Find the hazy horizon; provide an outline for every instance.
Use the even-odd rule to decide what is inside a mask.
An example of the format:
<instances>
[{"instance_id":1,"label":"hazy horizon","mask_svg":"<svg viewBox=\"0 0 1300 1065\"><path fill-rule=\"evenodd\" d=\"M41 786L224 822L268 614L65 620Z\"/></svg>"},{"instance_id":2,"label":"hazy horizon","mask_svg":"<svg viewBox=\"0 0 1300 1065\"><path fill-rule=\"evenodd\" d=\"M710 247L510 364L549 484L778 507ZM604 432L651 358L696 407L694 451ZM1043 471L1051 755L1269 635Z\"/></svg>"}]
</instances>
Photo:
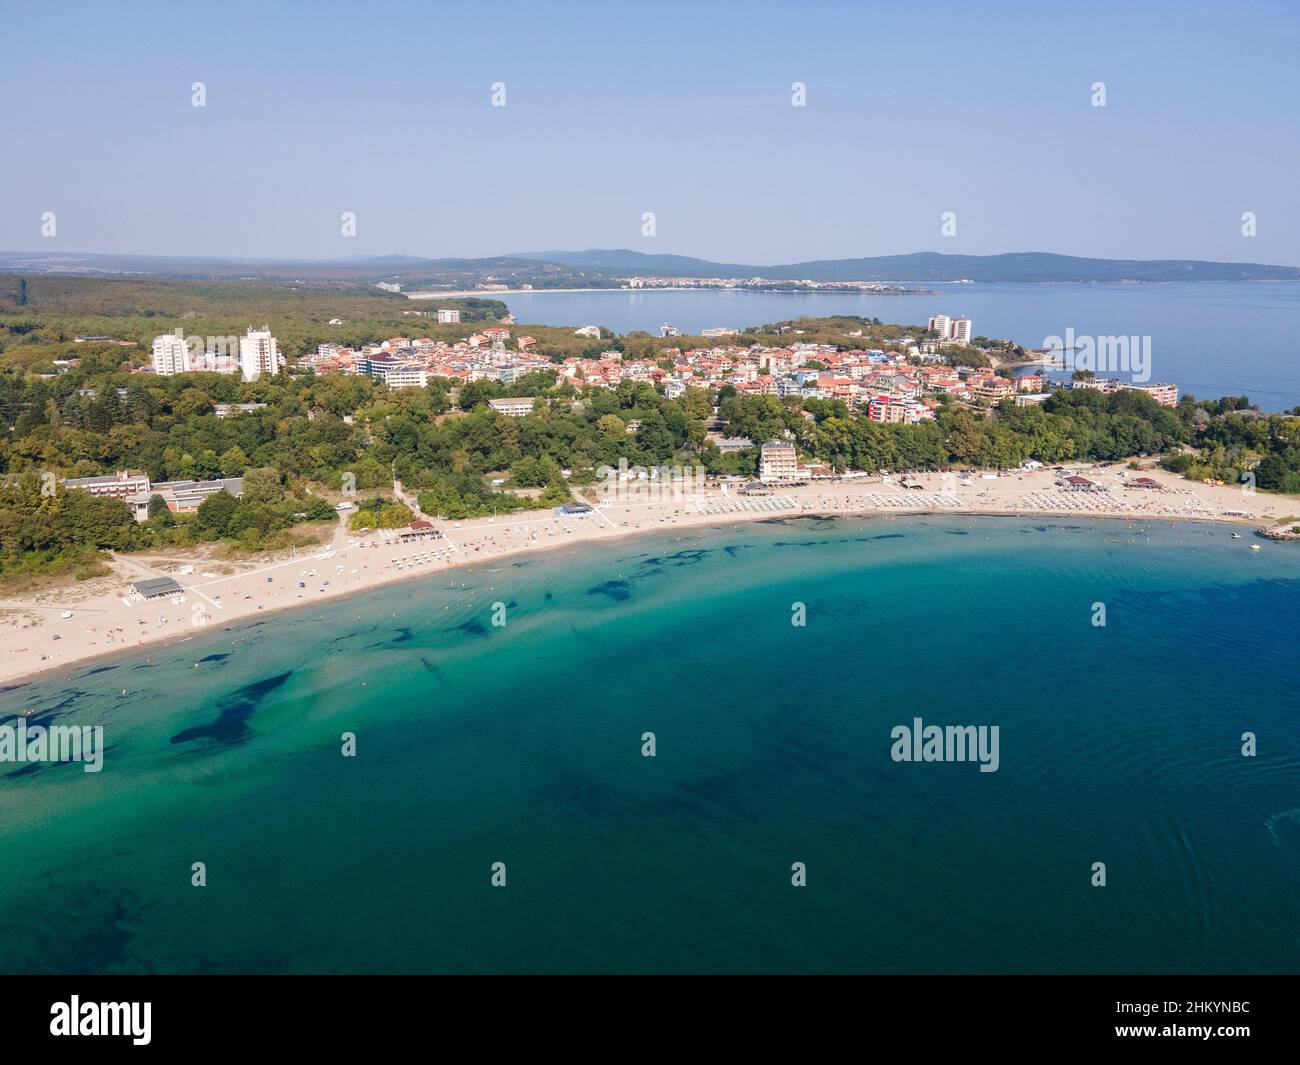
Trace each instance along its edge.
<instances>
[{"instance_id":1,"label":"hazy horizon","mask_svg":"<svg viewBox=\"0 0 1300 1065\"><path fill-rule=\"evenodd\" d=\"M479 260L526 257L535 259L547 253L568 254L592 252L641 252L636 248L574 247L497 253L491 252L458 256L439 256L402 252L362 253L329 257L310 257L267 255L166 254L153 252L91 251L77 249L37 248L0 248L0 255L61 256L79 256L112 258L169 259L194 262L211 261L282 263L338 263L412 259L435 261L446 259ZM1056 255L1069 258L1096 259L1100 261L1193 261L1182 257L1160 256L1145 257L1129 256L1080 256L1070 252L1038 249L1019 249L981 253L918 249L910 252L882 252L860 255L837 256L830 261L896 257L927 254L993 257L1004 255ZM778 267L816 261L811 259L786 262L742 262L732 256L710 255L693 255L667 248L643 254L694 258L706 262L723 265ZM1195 260L1243 265L1290 267L1290 263L1268 263L1251 260Z\"/></svg>"},{"instance_id":2,"label":"hazy horizon","mask_svg":"<svg viewBox=\"0 0 1300 1065\"><path fill-rule=\"evenodd\" d=\"M1158 1L1140 10L1109 2L1070 12L1016 2L975 11L947 2L916 11L766 3L696 5L673 2L635 13L597 4L495 4L490 11L398 1L366 16L337 3L272 9L242 0L215 8L181 8L149 1L124 10L56 2L8 13L10 51L0 75L11 152L0 180L0 247L40 253L306 260L392 255L479 258L530 248L615 248L759 265L919 252L984 255L1036 249L1090 258L1179 259L1300 266L1295 100L1300 98L1300 9L1270 0L1216 12ZM55 214L55 236L41 236L45 212ZM343 236L343 212L355 214L355 236ZM1257 236L1242 235L1244 213L1254 214ZM955 235L940 235L944 214L955 215ZM654 213L654 236L642 235L645 213ZM203 82L203 106L193 106L194 83Z\"/></svg>"}]
</instances>

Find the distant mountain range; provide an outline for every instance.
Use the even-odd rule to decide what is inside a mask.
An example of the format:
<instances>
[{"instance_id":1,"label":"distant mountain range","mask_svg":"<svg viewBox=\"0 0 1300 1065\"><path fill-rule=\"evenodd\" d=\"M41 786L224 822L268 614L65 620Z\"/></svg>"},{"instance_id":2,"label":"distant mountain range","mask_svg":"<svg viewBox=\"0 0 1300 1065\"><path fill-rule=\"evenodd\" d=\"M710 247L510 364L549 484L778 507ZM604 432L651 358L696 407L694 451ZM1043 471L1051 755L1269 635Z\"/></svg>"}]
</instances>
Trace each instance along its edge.
<instances>
[{"instance_id":1,"label":"distant mountain range","mask_svg":"<svg viewBox=\"0 0 1300 1065\"><path fill-rule=\"evenodd\" d=\"M400 282L404 289L470 287L486 282L549 288L614 287L628 276L722 278L763 278L776 281L956 282L1131 282L1300 280L1300 267L1193 260L1132 260L1098 259L1037 252L1024 252L979 256L923 252L904 255L814 261L776 265L721 263L685 256L643 253L626 249L594 249L582 251L551 250L481 258L426 258L406 255L362 256L333 260L297 260L173 257L0 251L0 272L76 275L156 276L201 279L245 278L288 281L373 283L379 281Z\"/></svg>"},{"instance_id":2,"label":"distant mountain range","mask_svg":"<svg viewBox=\"0 0 1300 1065\"><path fill-rule=\"evenodd\" d=\"M1131 260L1097 259L1038 252L1023 252L981 256L922 252L903 255L813 261L767 266L721 263L674 255L652 255L624 249L569 252L555 251L516 254L510 258L544 261L594 271L663 276L728 277L762 277L775 280L835 280L933 282L967 280L983 282L1069 282L1279 280L1300 280L1300 268L1249 263L1229 263L1193 260Z\"/></svg>"}]
</instances>

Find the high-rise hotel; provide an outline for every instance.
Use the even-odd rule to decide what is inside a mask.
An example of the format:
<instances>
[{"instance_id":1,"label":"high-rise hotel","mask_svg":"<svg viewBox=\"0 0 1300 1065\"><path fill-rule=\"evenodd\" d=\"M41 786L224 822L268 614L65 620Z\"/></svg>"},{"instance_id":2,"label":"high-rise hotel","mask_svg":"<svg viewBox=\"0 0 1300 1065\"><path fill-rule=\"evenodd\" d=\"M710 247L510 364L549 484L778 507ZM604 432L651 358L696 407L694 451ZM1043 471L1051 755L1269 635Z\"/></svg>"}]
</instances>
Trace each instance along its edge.
<instances>
[{"instance_id":1,"label":"high-rise hotel","mask_svg":"<svg viewBox=\"0 0 1300 1065\"><path fill-rule=\"evenodd\" d=\"M278 372L278 353L276 341L269 331L269 327L264 326L262 330L256 330L249 326L246 336L239 339L240 365L244 381L254 381L264 374L274 377Z\"/></svg>"},{"instance_id":2,"label":"high-rise hotel","mask_svg":"<svg viewBox=\"0 0 1300 1065\"><path fill-rule=\"evenodd\" d=\"M179 330L173 334L165 334L154 338L152 346L152 360L154 372L161 377L190 372L192 368L188 344Z\"/></svg>"},{"instance_id":3,"label":"high-rise hotel","mask_svg":"<svg viewBox=\"0 0 1300 1065\"><path fill-rule=\"evenodd\" d=\"M946 315L936 315L929 318L928 328L937 333L940 341L948 341L966 345L970 343L973 333L971 320L965 317L951 318Z\"/></svg>"}]
</instances>

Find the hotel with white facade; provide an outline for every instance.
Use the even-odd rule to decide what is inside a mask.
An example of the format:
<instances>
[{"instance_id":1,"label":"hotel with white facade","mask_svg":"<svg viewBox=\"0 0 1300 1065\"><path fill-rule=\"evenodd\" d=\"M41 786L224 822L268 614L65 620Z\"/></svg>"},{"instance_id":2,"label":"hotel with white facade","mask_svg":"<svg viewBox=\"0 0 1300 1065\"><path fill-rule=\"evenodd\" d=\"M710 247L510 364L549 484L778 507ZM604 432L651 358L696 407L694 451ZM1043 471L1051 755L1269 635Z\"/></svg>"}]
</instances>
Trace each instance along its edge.
<instances>
[{"instance_id":1,"label":"hotel with white facade","mask_svg":"<svg viewBox=\"0 0 1300 1065\"><path fill-rule=\"evenodd\" d=\"M154 372L161 377L190 372L192 368L187 340L179 332L172 334L165 334L154 338L152 345L152 361Z\"/></svg>"},{"instance_id":2,"label":"hotel with white facade","mask_svg":"<svg viewBox=\"0 0 1300 1065\"><path fill-rule=\"evenodd\" d=\"M254 381L264 374L274 377L278 372L278 351L275 338L271 335L268 328L264 326L262 330L254 330L250 325L246 336L240 338L240 366L244 381Z\"/></svg>"}]
</instances>

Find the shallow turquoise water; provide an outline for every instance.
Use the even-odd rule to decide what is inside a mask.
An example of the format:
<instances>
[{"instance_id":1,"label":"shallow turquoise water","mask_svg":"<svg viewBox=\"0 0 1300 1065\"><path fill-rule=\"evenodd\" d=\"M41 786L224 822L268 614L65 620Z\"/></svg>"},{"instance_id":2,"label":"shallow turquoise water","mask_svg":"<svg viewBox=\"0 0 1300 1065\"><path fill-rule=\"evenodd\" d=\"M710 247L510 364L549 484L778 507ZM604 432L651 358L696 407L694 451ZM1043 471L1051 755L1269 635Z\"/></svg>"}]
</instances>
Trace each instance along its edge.
<instances>
[{"instance_id":1,"label":"shallow turquoise water","mask_svg":"<svg viewBox=\"0 0 1300 1065\"><path fill-rule=\"evenodd\" d=\"M947 517L767 523L643 537L480 565L471 572L425 579L235 628L1 693L0 716L36 704L65 724L104 724L108 749L101 774L66 765L0 772L0 971L810 971L963 972L1300 971L1300 731L1293 666L1300 627L1300 551L1193 524L1059 523ZM919 716L927 723L999 725L1001 766L892 762L890 730ZM208 887L190 887L191 862L207 863ZM357 733L358 757L340 757L342 732ZM807 863L808 887L790 886L793 861ZM1241 757L1242 732L1258 734L1258 756ZM1107 863L1107 887L1089 886L1094 861ZM507 863L507 888L489 884L494 861ZM641 757L644 731L656 733L657 757ZM791 626L792 603L806 604L807 626ZM491 625L493 602L506 603L506 626ZM1107 626L1092 626L1093 603L1106 603Z\"/></svg>"}]
</instances>

